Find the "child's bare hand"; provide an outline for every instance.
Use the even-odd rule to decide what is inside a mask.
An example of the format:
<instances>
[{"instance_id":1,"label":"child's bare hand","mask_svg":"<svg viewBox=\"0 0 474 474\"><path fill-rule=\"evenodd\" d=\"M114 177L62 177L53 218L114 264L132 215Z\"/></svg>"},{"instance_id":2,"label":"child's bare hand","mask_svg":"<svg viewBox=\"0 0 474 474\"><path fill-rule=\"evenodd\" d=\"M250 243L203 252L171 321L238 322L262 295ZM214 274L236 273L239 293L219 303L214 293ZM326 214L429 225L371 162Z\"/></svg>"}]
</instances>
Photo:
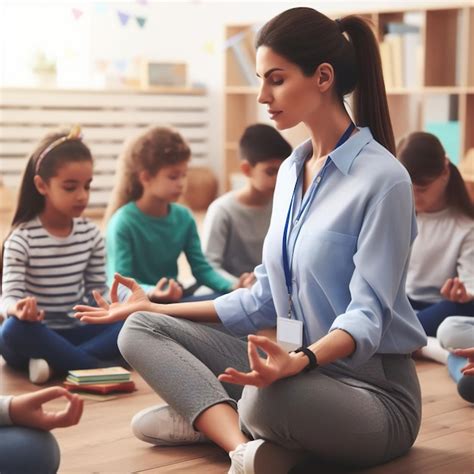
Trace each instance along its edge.
<instances>
[{"instance_id":1,"label":"child's bare hand","mask_svg":"<svg viewBox=\"0 0 474 474\"><path fill-rule=\"evenodd\" d=\"M233 289L242 288L249 288L254 284L255 280L255 276L253 272L245 272L240 275L238 282L234 285Z\"/></svg>"},{"instance_id":2,"label":"child's bare hand","mask_svg":"<svg viewBox=\"0 0 474 474\"><path fill-rule=\"evenodd\" d=\"M149 294L151 301L156 302L169 303L176 302L180 301L183 295L183 290L181 286L173 279L161 278L156 285L154 290Z\"/></svg>"},{"instance_id":3,"label":"child's bare hand","mask_svg":"<svg viewBox=\"0 0 474 474\"><path fill-rule=\"evenodd\" d=\"M12 315L23 321L34 322L42 321L44 318L44 311L42 310L38 311L36 297L27 297L17 301L15 304L10 307L8 312Z\"/></svg>"},{"instance_id":4,"label":"child's bare hand","mask_svg":"<svg viewBox=\"0 0 474 474\"><path fill-rule=\"evenodd\" d=\"M46 430L50 430L59 427L65 427L74 425L78 423L81 417L83 409L83 401L78 395L72 394L62 387L57 386L48 388L34 392L20 395L13 397L10 406L10 417L13 423L17 425L31 427ZM61 397L66 398L68 402L65 408L61 411L47 411L43 409L43 404Z\"/></svg>"},{"instance_id":5,"label":"child's bare hand","mask_svg":"<svg viewBox=\"0 0 474 474\"><path fill-rule=\"evenodd\" d=\"M464 284L460 281L458 277L447 279L440 291L441 295L446 299L458 303L466 303L474 300L474 295L468 293Z\"/></svg>"},{"instance_id":6,"label":"child's bare hand","mask_svg":"<svg viewBox=\"0 0 474 474\"><path fill-rule=\"evenodd\" d=\"M468 363L460 371L464 374L462 375L474 376L474 347L470 347L472 348L461 349L457 349L453 352L456 356L468 358Z\"/></svg>"}]
</instances>

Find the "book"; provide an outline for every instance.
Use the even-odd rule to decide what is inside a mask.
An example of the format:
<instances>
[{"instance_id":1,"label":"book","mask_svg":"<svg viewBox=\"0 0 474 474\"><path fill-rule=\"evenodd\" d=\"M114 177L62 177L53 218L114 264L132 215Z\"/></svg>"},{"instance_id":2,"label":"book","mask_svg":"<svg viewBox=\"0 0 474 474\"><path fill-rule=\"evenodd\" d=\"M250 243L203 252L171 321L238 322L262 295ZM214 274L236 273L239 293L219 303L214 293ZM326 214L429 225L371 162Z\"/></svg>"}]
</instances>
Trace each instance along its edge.
<instances>
[{"instance_id":1,"label":"book","mask_svg":"<svg viewBox=\"0 0 474 474\"><path fill-rule=\"evenodd\" d=\"M84 384L114 382L126 382L130 380L130 372L122 367L109 367L105 368L75 370L70 370L66 380L77 385Z\"/></svg>"},{"instance_id":2,"label":"book","mask_svg":"<svg viewBox=\"0 0 474 474\"><path fill-rule=\"evenodd\" d=\"M72 391L83 391L102 394L106 394L116 392L123 392L127 393L132 392L136 390L135 383L132 381L116 383L87 384L83 384L79 385L66 381L62 384L67 390Z\"/></svg>"}]
</instances>

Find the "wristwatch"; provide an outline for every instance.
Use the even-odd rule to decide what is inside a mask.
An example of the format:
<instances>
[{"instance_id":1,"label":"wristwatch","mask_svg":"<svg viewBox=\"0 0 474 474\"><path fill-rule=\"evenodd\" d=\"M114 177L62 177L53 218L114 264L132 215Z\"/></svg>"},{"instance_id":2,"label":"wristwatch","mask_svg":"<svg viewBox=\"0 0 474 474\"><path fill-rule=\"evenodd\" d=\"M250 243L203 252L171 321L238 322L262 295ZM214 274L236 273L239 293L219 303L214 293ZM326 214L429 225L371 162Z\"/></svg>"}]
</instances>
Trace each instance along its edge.
<instances>
[{"instance_id":1,"label":"wristwatch","mask_svg":"<svg viewBox=\"0 0 474 474\"><path fill-rule=\"evenodd\" d=\"M296 353L302 352L307 356L309 360L309 364L302 370L305 372L307 372L316 368L319 366L316 355L311 350L306 347L302 346L294 351Z\"/></svg>"}]
</instances>

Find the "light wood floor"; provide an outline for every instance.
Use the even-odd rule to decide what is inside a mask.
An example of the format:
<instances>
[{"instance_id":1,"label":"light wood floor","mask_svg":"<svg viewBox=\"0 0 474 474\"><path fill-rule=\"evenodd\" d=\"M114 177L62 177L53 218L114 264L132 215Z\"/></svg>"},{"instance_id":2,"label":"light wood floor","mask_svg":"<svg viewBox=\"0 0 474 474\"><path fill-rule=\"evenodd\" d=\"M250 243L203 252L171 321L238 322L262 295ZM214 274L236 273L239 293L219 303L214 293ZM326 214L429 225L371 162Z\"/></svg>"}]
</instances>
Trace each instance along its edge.
<instances>
[{"instance_id":1,"label":"light wood floor","mask_svg":"<svg viewBox=\"0 0 474 474\"><path fill-rule=\"evenodd\" d=\"M161 401L135 372L133 376L139 390L133 393L96 398L86 398L83 417L79 425L65 429L57 429L54 433L60 443L62 454L60 474L82 473L161 473L221 474L227 472L229 465L226 455L217 447L209 445L169 448L154 448L134 438L129 427L130 420L137 411ZM421 431L415 446L407 456L377 468L358 472L369 474L411 474L420 473L453 474L474 472L474 440L473 408L457 395L455 385L449 377L445 366L426 361L416 361L423 392L423 419ZM23 375L10 369L0 359L0 394L17 394L37 389ZM324 466L312 466L306 473L330 473L342 471ZM60 407L60 402L53 402L51 407Z\"/></svg>"}]
</instances>

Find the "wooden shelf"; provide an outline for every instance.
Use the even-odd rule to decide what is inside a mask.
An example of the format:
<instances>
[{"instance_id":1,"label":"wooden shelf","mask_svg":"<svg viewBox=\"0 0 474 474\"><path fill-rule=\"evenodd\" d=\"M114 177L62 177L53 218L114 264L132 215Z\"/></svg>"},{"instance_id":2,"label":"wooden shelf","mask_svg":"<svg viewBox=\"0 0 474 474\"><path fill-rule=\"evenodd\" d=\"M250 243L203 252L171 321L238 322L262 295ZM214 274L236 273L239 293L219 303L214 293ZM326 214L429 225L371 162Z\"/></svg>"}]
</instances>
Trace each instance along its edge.
<instances>
[{"instance_id":1,"label":"wooden shelf","mask_svg":"<svg viewBox=\"0 0 474 474\"><path fill-rule=\"evenodd\" d=\"M408 64L412 64L416 67L414 75L402 76L403 81L393 81L389 84L415 84L408 87L387 87L387 96L396 142L405 134L418 130L422 130L427 122L437 122L441 112L436 107L442 103L447 111L446 122L459 122L460 157L464 158L468 150L474 147L474 63L471 59L474 55L474 7L471 1L458 0L454 3L439 4L428 7L424 4L401 8L380 7L376 10L350 11L370 20L379 41L383 41L386 36L386 25L395 22L413 23L419 26L418 52L413 56L413 61L402 65L408 73ZM225 189L230 187L230 175L238 170L238 140L246 126L262 120L255 102L260 88L250 84L239 69L239 64L229 47L225 54L225 77L224 100L225 114L224 159ZM251 24L234 24L226 27L225 33L226 39L245 34L245 47L250 52L255 29ZM297 131L293 130L284 131L285 138L294 146L304 140L306 131L299 127ZM345 11L333 14L333 19L350 13ZM412 51L405 45L405 50Z\"/></svg>"}]
</instances>

